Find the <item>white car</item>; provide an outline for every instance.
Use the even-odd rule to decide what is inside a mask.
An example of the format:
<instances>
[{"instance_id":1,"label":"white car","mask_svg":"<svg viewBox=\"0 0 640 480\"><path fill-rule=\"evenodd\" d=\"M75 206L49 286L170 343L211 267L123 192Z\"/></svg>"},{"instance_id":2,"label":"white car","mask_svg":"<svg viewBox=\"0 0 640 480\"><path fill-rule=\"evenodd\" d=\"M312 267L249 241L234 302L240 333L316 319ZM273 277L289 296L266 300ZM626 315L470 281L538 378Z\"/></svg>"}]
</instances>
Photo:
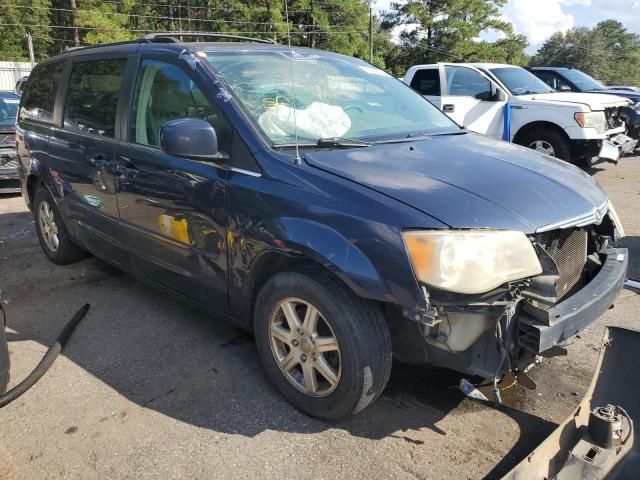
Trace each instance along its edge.
<instances>
[{"instance_id":1,"label":"white car","mask_svg":"<svg viewBox=\"0 0 640 480\"><path fill-rule=\"evenodd\" d=\"M458 64L440 63L414 66L407 71L403 81L419 92L459 124L473 131L526 146L567 161L593 163L593 158L616 161L621 155L634 151L637 141L625 135L625 125L620 116L621 109L630 104L629 100L617 96L592 93L557 92L525 69L516 66L501 64Z\"/></svg>"}]
</instances>

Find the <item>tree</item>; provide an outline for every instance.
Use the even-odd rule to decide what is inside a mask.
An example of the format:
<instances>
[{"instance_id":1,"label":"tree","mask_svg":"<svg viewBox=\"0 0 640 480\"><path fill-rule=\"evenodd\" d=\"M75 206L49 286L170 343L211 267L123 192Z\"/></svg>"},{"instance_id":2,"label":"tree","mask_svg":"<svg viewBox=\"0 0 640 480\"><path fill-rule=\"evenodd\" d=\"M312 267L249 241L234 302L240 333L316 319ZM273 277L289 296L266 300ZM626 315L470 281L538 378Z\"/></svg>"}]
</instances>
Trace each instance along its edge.
<instances>
[{"instance_id":1,"label":"tree","mask_svg":"<svg viewBox=\"0 0 640 480\"><path fill-rule=\"evenodd\" d=\"M50 35L49 9L51 5L50 0L27 0L20 3L3 4L0 10L0 60L7 61L29 61L27 34L31 32L33 39L33 44L36 60L48 57L49 48L52 42Z\"/></svg>"},{"instance_id":2,"label":"tree","mask_svg":"<svg viewBox=\"0 0 640 480\"><path fill-rule=\"evenodd\" d=\"M608 84L629 84L640 85L640 36L628 32L620 22L613 20L607 20L599 23L592 29L581 27L569 29L565 32L556 32L540 47L536 54L531 60L532 66L552 66L576 68Z\"/></svg>"},{"instance_id":3,"label":"tree","mask_svg":"<svg viewBox=\"0 0 640 480\"><path fill-rule=\"evenodd\" d=\"M432 63L440 61L509 61L517 63L524 62L524 49L527 45L526 38L521 35L514 35L511 24L500 18L500 10L507 0L411 0L405 3L392 3L392 11L386 14L384 19L387 25L404 27L400 36L402 51L397 60L404 68L417 63ZM487 30L493 30L501 33L506 37L495 42L483 41L479 39L480 34Z\"/></svg>"}]
</instances>

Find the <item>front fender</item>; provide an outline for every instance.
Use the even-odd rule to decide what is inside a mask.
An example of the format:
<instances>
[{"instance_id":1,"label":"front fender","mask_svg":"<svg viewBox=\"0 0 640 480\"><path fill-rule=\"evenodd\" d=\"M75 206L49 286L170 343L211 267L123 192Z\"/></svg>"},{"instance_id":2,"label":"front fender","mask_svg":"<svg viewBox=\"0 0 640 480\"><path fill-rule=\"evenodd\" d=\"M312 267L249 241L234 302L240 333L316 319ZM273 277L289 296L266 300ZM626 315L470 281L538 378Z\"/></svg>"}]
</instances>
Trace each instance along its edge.
<instances>
[{"instance_id":1,"label":"front fender","mask_svg":"<svg viewBox=\"0 0 640 480\"><path fill-rule=\"evenodd\" d=\"M288 250L294 251L317 262L334 273L358 295L367 298L384 301L391 300L389 288L367 256L359 249L358 242L354 239L347 239L337 231L327 226L311 220L299 218L286 217L281 219L282 231L285 236L283 246Z\"/></svg>"}]
</instances>

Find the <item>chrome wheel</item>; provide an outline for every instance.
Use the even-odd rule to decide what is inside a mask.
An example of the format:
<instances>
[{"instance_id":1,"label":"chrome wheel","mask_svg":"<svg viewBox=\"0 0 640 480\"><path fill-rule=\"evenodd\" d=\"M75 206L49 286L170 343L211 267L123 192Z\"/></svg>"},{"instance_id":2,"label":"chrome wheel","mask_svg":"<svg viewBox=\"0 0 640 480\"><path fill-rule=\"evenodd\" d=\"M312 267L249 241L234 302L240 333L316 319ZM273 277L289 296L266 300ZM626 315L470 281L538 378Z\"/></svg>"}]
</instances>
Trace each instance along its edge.
<instances>
[{"instance_id":1,"label":"chrome wheel","mask_svg":"<svg viewBox=\"0 0 640 480\"><path fill-rule=\"evenodd\" d=\"M338 385L341 372L341 360L338 342L327 320L312 304L298 298L288 298L281 301L274 310L270 318L269 327L271 350L282 373L293 386L309 396L320 397L330 394Z\"/></svg>"},{"instance_id":2,"label":"chrome wheel","mask_svg":"<svg viewBox=\"0 0 640 480\"><path fill-rule=\"evenodd\" d=\"M555 156L555 150L553 146L549 142L542 140L536 140L529 145L529 148L533 149L537 151L551 156Z\"/></svg>"},{"instance_id":3,"label":"chrome wheel","mask_svg":"<svg viewBox=\"0 0 640 480\"><path fill-rule=\"evenodd\" d=\"M56 252L59 247L58 227L57 227L53 210L50 205L46 200L40 202L38 210L38 217L39 225L42 236L47 248L52 252Z\"/></svg>"}]
</instances>

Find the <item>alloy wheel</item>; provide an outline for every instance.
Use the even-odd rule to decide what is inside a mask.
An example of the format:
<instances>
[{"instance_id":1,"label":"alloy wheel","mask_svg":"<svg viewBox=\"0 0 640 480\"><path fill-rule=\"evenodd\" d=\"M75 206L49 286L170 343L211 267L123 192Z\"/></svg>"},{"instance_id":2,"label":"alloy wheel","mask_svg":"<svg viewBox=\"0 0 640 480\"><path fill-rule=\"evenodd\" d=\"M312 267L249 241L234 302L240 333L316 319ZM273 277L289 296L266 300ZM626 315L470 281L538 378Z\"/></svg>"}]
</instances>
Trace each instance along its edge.
<instances>
[{"instance_id":1,"label":"alloy wheel","mask_svg":"<svg viewBox=\"0 0 640 480\"><path fill-rule=\"evenodd\" d=\"M286 298L277 305L270 318L269 330L271 349L280 371L294 387L309 396L322 397L330 394L337 386L340 380L341 368L341 360L338 342L329 323L319 310L309 302L296 298Z\"/></svg>"},{"instance_id":2,"label":"alloy wheel","mask_svg":"<svg viewBox=\"0 0 640 480\"><path fill-rule=\"evenodd\" d=\"M537 151L551 156L555 156L555 150L553 146L549 142L542 140L537 140L529 144L529 148L533 149Z\"/></svg>"},{"instance_id":3,"label":"alloy wheel","mask_svg":"<svg viewBox=\"0 0 640 480\"><path fill-rule=\"evenodd\" d=\"M59 247L58 227L57 227L53 210L48 201L44 200L39 204L38 213L38 217L39 225L42 236L47 248L52 252L56 252Z\"/></svg>"}]
</instances>

